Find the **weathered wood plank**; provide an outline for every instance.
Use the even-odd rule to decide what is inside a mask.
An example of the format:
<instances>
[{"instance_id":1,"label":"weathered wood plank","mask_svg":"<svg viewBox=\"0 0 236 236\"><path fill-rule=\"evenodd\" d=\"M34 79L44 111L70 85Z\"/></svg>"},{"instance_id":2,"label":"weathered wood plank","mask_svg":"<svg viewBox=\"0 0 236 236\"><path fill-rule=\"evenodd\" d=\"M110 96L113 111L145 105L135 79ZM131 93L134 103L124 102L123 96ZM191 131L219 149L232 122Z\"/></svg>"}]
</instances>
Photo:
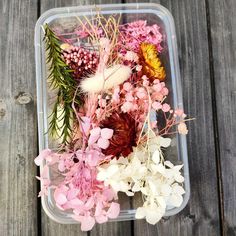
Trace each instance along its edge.
<instances>
[{"instance_id":1,"label":"weathered wood plank","mask_svg":"<svg viewBox=\"0 0 236 236\"><path fill-rule=\"evenodd\" d=\"M218 207L219 205L217 181L217 167L215 155L214 135L212 104L212 99L210 74L207 27L205 1L183 0L179 1L165 0L161 0L161 4L168 8L172 13L174 17L176 26L182 81L185 110L191 117L196 117L196 121L189 123L188 146L190 171L191 191L190 201L186 208L179 214L161 222L155 226L151 226L142 221L134 221L134 235L182 235L220 235L220 224Z\"/></svg>"},{"instance_id":2,"label":"weathered wood plank","mask_svg":"<svg viewBox=\"0 0 236 236\"><path fill-rule=\"evenodd\" d=\"M223 204L224 210L222 211L224 223L223 224L223 231L224 235L236 235L236 174L235 170L236 164L236 139L235 137L236 129L236 68L235 64L236 60L236 20L235 16L236 6L236 1L232 0L222 1L215 1L209 0L208 2L209 19L209 23L211 38L213 63L212 70L213 86L215 87L216 95L216 105L218 128L219 150L221 167L218 172L221 172L223 195Z\"/></svg>"},{"instance_id":3,"label":"weathered wood plank","mask_svg":"<svg viewBox=\"0 0 236 236\"><path fill-rule=\"evenodd\" d=\"M75 236L82 235L87 235L86 233L82 233L80 229L80 225L79 224L75 225L61 225L52 221L52 220L47 217L43 210L42 211L42 235L56 236L65 235L71 235L69 236L77 235ZM89 234L90 235L104 236L117 235L124 235L128 236L131 235L131 222L108 222L110 223L99 225L97 224L94 228ZM60 0L55 0L51 1L41 0L41 14L47 10L53 8L57 7L70 6L82 5L91 4L99 4L112 3L112 0L98 1L92 1L86 0L82 1L78 0L72 0L68 1L64 0L58 1ZM120 1L114 1L117 3Z\"/></svg>"},{"instance_id":4,"label":"weathered wood plank","mask_svg":"<svg viewBox=\"0 0 236 236\"><path fill-rule=\"evenodd\" d=\"M0 236L15 236L19 235L26 236L38 235L37 216L37 186L35 177L37 170L33 162L34 157L37 153L37 133L35 92L34 49L33 41L34 29L34 24L37 18L37 2L28 0L22 1L13 1L2 0L0 3L0 67L0 148L1 155L0 162L0 207L1 211L0 218Z\"/></svg>"}]
</instances>

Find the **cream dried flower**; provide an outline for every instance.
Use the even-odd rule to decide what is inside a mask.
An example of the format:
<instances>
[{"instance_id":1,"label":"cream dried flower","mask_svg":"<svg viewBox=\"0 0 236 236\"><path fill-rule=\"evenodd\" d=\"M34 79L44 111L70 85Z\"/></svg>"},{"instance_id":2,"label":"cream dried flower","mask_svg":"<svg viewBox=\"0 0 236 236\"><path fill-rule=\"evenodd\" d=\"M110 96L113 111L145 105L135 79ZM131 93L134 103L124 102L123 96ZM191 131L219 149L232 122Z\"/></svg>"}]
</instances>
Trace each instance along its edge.
<instances>
[{"instance_id":1,"label":"cream dried flower","mask_svg":"<svg viewBox=\"0 0 236 236\"><path fill-rule=\"evenodd\" d=\"M136 214L136 219L146 218L147 222L151 224L156 224L165 213L167 207L178 207L182 204L183 200L182 196L185 192L181 184L184 180L184 179L180 171L183 165L174 165L169 161L163 161L161 147L169 147L171 139L158 136L150 135L150 139L148 143L149 147L147 148L140 145L134 149L134 150L127 158L113 159L110 163L102 165L98 169L98 174L97 179L103 181L106 186L110 186L117 192L125 192L128 196L132 196L137 192L141 192L144 200L143 206L138 207Z\"/></svg>"}]
</instances>

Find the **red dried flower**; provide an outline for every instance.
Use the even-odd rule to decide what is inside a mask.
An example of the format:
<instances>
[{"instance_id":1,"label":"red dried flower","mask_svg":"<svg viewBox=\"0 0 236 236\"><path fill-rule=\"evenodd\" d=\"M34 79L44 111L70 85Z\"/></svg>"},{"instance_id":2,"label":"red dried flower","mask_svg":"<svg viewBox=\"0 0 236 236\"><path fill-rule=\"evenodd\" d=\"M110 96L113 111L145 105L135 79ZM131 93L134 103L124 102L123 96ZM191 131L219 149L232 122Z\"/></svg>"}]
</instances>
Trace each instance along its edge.
<instances>
[{"instance_id":1,"label":"red dried flower","mask_svg":"<svg viewBox=\"0 0 236 236\"><path fill-rule=\"evenodd\" d=\"M110 140L110 144L108 148L103 150L104 155L110 155L118 157L122 155L125 157L129 155L133 150L132 147L136 146L136 123L134 119L128 114L122 113L117 113L117 112L112 114L112 115L101 122L103 128L104 127L109 128L114 130L114 134Z\"/></svg>"}]
</instances>

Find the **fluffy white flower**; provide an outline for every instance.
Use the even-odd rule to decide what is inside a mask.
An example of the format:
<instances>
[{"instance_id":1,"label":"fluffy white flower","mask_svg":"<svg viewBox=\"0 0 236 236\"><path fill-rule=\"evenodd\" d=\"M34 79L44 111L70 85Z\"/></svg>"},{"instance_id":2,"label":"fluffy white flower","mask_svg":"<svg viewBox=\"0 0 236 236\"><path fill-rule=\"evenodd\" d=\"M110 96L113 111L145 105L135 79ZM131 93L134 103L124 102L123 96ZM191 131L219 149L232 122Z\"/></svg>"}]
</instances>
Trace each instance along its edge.
<instances>
[{"instance_id":1,"label":"fluffy white flower","mask_svg":"<svg viewBox=\"0 0 236 236\"><path fill-rule=\"evenodd\" d=\"M180 171L183 165L175 165L168 161L163 162L161 147L168 147L172 141L168 138L158 137L152 135L149 141L149 148L139 146L133 149L134 151L126 158L121 157L117 161L116 157L108 163L103 165L98 168L98 180L104 181L105 185L109 185L117 192L121 191L125 193L129 196L133 196L137 192L141 192L143 196L144 202L143 206L138 208L136 214L136 219L146 218L147 222L151 224L156 224L165 213L167 207L178 207L182 204L183 200L182 196L185 192L183 188L180 184L184 181L184 177L182 176ZM152 148L150 151L150 145Z\"/></svg>"},{"instance_id":2,"label":"fluffy white flower","mask_svg":"<svg viewBox=\"0 0 236 236\"><path fill-rule=\"evenodd\" d=\"M84 79L81 83L81 87L82 91L86 92L95 93L108 90L121 84L129 78L131 74L131 68L127 66L119 64L118 64L108 68L104 69L103 73L98 72L90 77Z\"/></svg>"}]
</instances>

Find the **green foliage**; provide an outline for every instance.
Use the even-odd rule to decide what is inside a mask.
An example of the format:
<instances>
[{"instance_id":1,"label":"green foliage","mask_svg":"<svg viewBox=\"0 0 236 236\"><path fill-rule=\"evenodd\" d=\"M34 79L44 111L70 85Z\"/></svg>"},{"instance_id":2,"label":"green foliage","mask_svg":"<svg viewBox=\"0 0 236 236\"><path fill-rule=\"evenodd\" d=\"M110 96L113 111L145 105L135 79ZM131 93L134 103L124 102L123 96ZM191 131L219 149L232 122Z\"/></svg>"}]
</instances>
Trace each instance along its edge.
<instances>
[{"instance_id":1,"label":"green foliage","mask_svg":"<svg viewBox=\"0 0 236 236\"><path fill-rule=\"evenodd\" d=\"M57 89L57 98L52 111L50 124L49 125L49 132L53 137L57 136L62 137L62 143L68 143L71 137L72 129L72 124L71 120L74 118L72 105L74 96L75 98L74 102L80 107L82 100L78 92L75 96L77 84L72 75L73 70L70 69L67 64L63 61L62 56L62 51L60 47L60 40L50 28L46 23L44 27L45 31L45 35L44 40L46 47L47 57L46 61L49 66L49 73L48 80L51 89ZM58 133L59 129L61 134ZM58 111L60 107L60 112ZM59 112L60 114L58 118Z\"/></svg>"}]
</instances>

